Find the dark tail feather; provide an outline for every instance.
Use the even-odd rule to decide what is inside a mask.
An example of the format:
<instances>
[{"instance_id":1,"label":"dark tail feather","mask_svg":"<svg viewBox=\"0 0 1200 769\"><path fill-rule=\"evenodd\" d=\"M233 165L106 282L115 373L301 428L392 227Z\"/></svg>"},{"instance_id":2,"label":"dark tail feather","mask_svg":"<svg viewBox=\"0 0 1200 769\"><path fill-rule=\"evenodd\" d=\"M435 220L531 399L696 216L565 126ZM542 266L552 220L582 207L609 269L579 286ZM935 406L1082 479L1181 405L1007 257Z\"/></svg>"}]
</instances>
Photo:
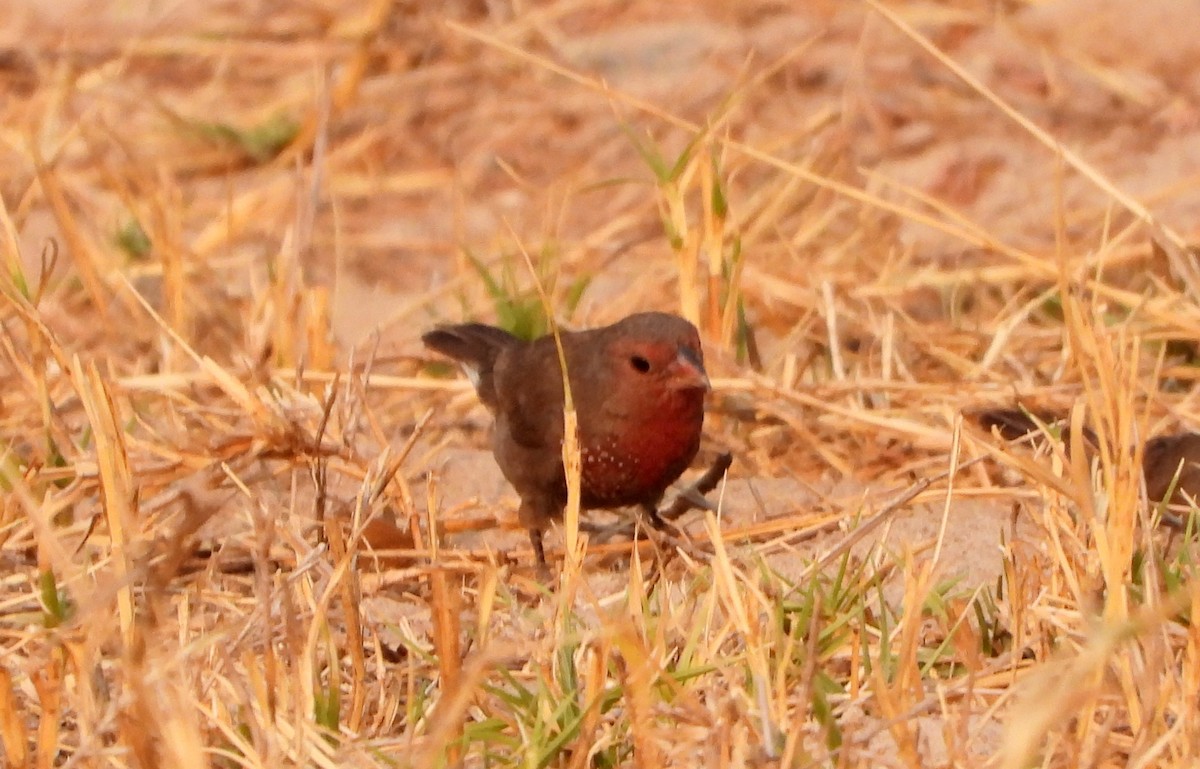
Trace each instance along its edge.
<instances>
[{"instance_id":1,"label":"dark tail feather","mask_svg":"<svg viewBox=\"0 0 1200 769\"><path fill-rule=\"evenodd\" d=\"M1003 439L1011 441L1020 439L1040 431L1040 424L1052 425L1064 423L1066 417L1048 412L1028 411L1020 409L994 409L966 414L970 418L978 422L983 429L989 432L995 429ZM1098 442L1091 428L1083 427L1083 436L1085 441L1094 446Z\"/></svg>"},{"instance_id":2,"label":"dark tail feather","mask_svg":"<svg viewBox=\"0 0 1200 769\"><path fill-rule=\"evenodd\" d=\"M463 365L485 404L493 407L496 402L492 374L498 356L505 348L521 343L518 338L500 328L476 323L440 326L424 334L422 340L426 347L454 359Z\"/></svg>"},{"instance_id":3,"label":"dark tail feather","mask_svg":"<svg viewBox=\"0 0 1200 769\"><path fill-rule=\"evenodd\" d=\"M982 428L990 433L994 430L998 431L999 435L1006 440L1017 440L1031 434L1039 431L1038 420L1044 424L1056 421L1055 415L1047 414L1037 414L1017 409L998 409L994 410L986 410L967 415L979 423Z\"/></svg>"},{"instance_id":4,"label":"dark tail feather","mask_svg":"<svg viewBox=\"0 0 1200 769\"><path fill-rule=\"evenodd\" d=\"M422 340L426 347L459 361L480 369L489 368L493 365L499 352L507 347L519 342L515 336L499 328L482 324L472 323L458 325L440 326L424 334Z\"/></svg>"}]
</instances>

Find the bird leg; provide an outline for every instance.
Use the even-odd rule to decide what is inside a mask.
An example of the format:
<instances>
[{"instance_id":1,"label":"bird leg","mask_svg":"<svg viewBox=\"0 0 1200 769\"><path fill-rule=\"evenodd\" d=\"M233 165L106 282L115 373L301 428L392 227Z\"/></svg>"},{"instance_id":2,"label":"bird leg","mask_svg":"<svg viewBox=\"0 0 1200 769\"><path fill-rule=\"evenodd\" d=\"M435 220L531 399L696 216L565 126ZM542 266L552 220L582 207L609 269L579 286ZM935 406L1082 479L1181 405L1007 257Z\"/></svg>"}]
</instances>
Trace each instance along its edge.
<instances>
[{"instance_id":1,"label":"bird leg","mask_svg":"<svg viewBox=\"0 0 1200 769\"><path fill-rule=\"evenodd\" d=\"M680 492L669 506L659 511L657 503L642 505L642 510L649 523L659 531L678 534L680 530L672 522L691 509L714 509L704 495L713 490L724 476L731 464L732 456L726 451L718 456L711 467L693 484ZM632 526L626 522L605 526L581 523L581 528L595 535L594 540L598 542L623 534L632 538L633 534Z\"/></svg>"},{"instance_id":2,"label":"bird leg","mask_svg":"<svg viewBox=\"0 0 1200 769\"><path fill-rule=\"evenodd\" d=\"M661 517L656 504L648 503L641 506L642 511L646 519L656 531L667 533L678 533L679 529L672 523L668 522Z\"/></svg>"},{"instance_id":3,"label":"bird leg","mask_svg":"<svg viewBox=\"0 0 1200 769\"><path fill-rule=\"evenodd\" d=\"M521 525L527 529L538 569L544 573L548 572L547 564L543 542L543 533L548 523L554 516L553 505L541 496L528 495L523 497L518 512L518 519Z\"/></svg>"},{"instance_id":4,"label":"bird leg","mask_svg":"<svg viewBox=\"0 0 1200 769\"><path fill-rule=\"evenodd\" d=\"M632 529L629 523L624 521L608 524L604 524L581 520L579 524L579 531L588 533L591 543L596 544L607 542L619 535L631 536Z\"/></svg>"},{"instance_id":5,"label":"bird leg","mask_svg":"<svg viewBox=\"0 0 1200 769\"><path fill-rule=\"evenodd\" d=\"M732 462L732 455L728 452L723 452L716 459L711 467L695 482L676 496L671 505L660 511L655 503L642 506L646 517L655 529L674 547L680 548L695 558L696 554L689 537L673 522L692 508L700 508L713 509L704 495L713 490L724 477Z\"/></svg>"},{"instance_id":6,"label":"bird leg","mask_svg":"<svg viewBox=\"0 0 1200 769\"><path fill-rule=\"evenodd\" d=\"M545 556L542 532L541 528L531 527L528 530L530 540L538 568L544 570L548 568Z\"/></svg>"},{"instance_id":7,"label":"bird leg","mask_svg":"<svg viewBox=\"0 0 1200 769\"><path fill-rule=\"evenodd\" d=\"M646 529L647 538L651 540L659 551L661 557L664 542L668 547L667 552L681 551L694 560L700 561L706 558L696 547L686 532L672 521L664 519L654 505L646 504L642 508L646 518L652 526Z\"/></svg>"},{"instance_id":8,"label":"bird leg","mask_svg":"<svg viewBox=\"0 0 1200 769\"><path fill-rule=\"evenodd\" d=\"M598 544L610 541L619 537L635 539L635 523L626 519L607 524L602 524L585 521L580 521L579 530L588 533L593 544ZM677 528L660 518L653 504L644 504L639 507L642 514L650 524L646 529L668 532Z\"/></svg>"},{"instance_id":9,"label":"bird leg","mask_svg":"<svg viewBox=\"0 0 1200 769\"><path fill-rule=\"evenodd\" d=\"M656 529L660 531L666 531L677 528L673 524L669 524L661 516L657 508L657 504L645 504L642 509L647 519L652 525Z\"/></svg>"},{"instance_id":10,"label":"bird leg","mask_svg":"<svg viewBox=\"0 0 1200 769\"><path fill-rule=\"evenodd\" d=\"M680 517L685 513L694 508L704 507L708 503L704 496L718 485L731 465L733 456L728 452L722 452L710 468L696 482L679 494L668 507L660 511L656 510L651 518L652 523L656 518L660 523L663 519L672 521Z\"/></svg>"}]
</instances>

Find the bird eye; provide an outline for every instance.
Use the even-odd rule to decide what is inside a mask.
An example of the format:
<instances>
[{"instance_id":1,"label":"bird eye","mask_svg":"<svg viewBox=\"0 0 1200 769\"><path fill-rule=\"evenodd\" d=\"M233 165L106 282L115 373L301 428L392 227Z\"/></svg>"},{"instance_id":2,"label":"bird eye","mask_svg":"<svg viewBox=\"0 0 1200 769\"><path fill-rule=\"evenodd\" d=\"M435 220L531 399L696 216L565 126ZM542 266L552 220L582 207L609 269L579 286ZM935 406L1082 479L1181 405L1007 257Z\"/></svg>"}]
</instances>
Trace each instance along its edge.
<instances>
[{"instance_id":1,"label":"bird eye","mask_svg":"<svg viewBox=\"0 0 1200 769\"><path fill-rule=\"evenodd\" d=\"M639 355L635 355L630 358L630 364L632 368L641 373L648 373L651 367L650 362L644 357Z\"/></svg>"}]
</instances>

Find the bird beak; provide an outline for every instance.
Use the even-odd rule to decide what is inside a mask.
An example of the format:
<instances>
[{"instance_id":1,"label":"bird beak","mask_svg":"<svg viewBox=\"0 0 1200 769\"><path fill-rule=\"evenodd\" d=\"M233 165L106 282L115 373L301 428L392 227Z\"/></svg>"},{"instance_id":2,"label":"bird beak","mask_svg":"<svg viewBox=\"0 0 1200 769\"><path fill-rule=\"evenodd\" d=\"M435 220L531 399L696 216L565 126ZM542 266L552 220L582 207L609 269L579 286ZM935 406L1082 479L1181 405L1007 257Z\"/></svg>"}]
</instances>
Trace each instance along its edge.
<instances>
[{"instance_id":1,"label":"bird beak","mask_svg":"<svg viewBox=\"0 0 1200 769\"><path fill-rule=\"evenodd\" d=\"M684 391L689 390L695 390L706 391L710 390L710 383L702 363L696 354L686 349L681 349L677 357L668 367L669 377L668 382L671 389Z\"/></svg>"}]
</instances>

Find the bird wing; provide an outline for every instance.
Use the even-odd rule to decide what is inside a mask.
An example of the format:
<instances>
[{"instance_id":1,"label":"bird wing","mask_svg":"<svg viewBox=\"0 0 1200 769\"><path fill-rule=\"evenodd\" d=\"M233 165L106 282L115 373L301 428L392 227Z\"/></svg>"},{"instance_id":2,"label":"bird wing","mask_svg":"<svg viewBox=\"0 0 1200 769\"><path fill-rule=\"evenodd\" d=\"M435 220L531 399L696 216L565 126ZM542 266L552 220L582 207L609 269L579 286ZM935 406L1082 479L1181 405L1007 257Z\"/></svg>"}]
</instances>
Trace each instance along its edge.
<instances>
[{"instance_id":1,"label":"bird wing","mask_svg":"<svg viewBox=\"0 0 1200 769\"><path fill-rule=\"evenodd\" d=\"M503 427L515 443L528 448L560 448L563 435L563 400L561 376L556 349L552 338L546 337L531 344L513 348L501 354L497 360L493 375L497 404L498 426L503 421Z\"/></svg>"},{"instance_id":2,"label":"bird wing","mask_svg":"<svg viewBox=\"0 0 1200 769\"><path fill-rule=\"evenodd\" d=\"M471 323L462 325L441 326L423 335L422 340L426 346L455 360L462 364L484 404L493 410L497 409L498 399L493 375L497 361L503 351L524 346L518 338L499 328L482 324Z\"/></svg>"}]
</instances>

